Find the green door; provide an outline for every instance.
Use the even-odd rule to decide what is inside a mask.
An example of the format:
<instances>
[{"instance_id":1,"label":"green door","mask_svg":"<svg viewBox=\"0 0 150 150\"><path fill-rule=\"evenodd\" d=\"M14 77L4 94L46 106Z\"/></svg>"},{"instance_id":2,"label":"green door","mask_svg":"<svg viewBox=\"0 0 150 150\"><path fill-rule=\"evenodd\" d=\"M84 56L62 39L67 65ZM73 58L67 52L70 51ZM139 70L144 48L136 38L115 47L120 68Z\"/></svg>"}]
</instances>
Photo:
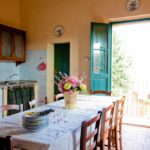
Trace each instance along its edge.
<instances>
[{"instance_id":1,"label":"green door","mask_svg":"<svg viewBox=\"0 0 150 150\"><path fill-rule=\"evenodd\" d=\"M110 91L111 89L111 40L112 36L111 35L112 31L111 24L93 23L91 25L91 64L90 69L91 67L90 73L91 71L90 78L90 88L92 91L97 90L101 90Z\"/></svg>"},{"instance_id":2,"label":"green door","mask_svg":"<svg viewBox=\"0 0 150 150\"><path fill-rule=\"evenodd\" d=\"M67 73L65 74L69 75L70 61L70 43L62 43L60 44L54 44L54 75L58 75L60 73L58 72ZM55 84L54 87L54 94L56 94L61 93L58 90L57 86Z\"/></svg>"}]
</instances>

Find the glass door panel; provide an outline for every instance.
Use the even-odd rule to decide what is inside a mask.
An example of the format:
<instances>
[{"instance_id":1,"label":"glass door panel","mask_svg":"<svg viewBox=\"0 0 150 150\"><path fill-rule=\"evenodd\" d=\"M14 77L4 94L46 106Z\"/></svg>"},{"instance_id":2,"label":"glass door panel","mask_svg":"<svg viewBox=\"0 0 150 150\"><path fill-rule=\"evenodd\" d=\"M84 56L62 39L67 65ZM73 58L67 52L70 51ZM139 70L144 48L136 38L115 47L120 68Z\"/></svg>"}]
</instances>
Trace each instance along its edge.
<instances>
[{"instance_id":1,"label":"glass door panel","mask_svg":"<svg viewBox=\"0 0 150 150\"><path fill-rule=\"evenodd\" d=\"M99 60L100 56L100 51L98 50L94 50L93 57L93 74L99 74L100 72L100 58Z\"/></svg>"},{"instance_id":2,"label":"glass door panel","mask_svg":"<svg viewBox=\"0 0 150 150\"><path fill-rule=\"evenodd\" d=\"M21 35L17 34L14 35L15 51L15 56L18 58L22 58L23 56L23 52L24 46L23 37Z\"/></svg>"},{"instance_id":3,"label":"glass door panel","mask_svg":"<svg viewBox=\"0 0 150 150\"><path fill-rule=\"evenodd\" d=\"M93 57L93 74L106 73L107 73L108 67L107 68L108 64L107 66L108 58L108 52L106 51L94 50Z\"/></svg>"},{"instance_id":4,"label":"glass door panel","mask_svg":"<svg viewBox=\"0 0 150 150\"><path fill-rule=\"evenodd\" d=\"M94 27L93 31L94 30L93 34L94 32L93 36L94 34L93 41L93 48L95 49L96 48L103 49L107 49L108 47L108 27L106 26L94 26Z\"/></svg>"},{"instance_id":5,"label":"glass door panel","mask_svg":"<svg viewBox=\"0 0 150 150\"><path fill-rule=\"evenodd\" d=\"M99 57L100 61L100 72L103 73L108 73L108 51L100 51L100 59Z\"/></svg>"},{"instance_id":6,"label":"glass door panel","mask_svg":"<svg viewBox=\"0 0 150 150\"><path fill-rule=\"evenodd\" d=\"M11 46L11 34L9 32L5 31L3 31L2 34L2 56L7 57L11 57L12 53Z\"/></svg>"}]
</instances>

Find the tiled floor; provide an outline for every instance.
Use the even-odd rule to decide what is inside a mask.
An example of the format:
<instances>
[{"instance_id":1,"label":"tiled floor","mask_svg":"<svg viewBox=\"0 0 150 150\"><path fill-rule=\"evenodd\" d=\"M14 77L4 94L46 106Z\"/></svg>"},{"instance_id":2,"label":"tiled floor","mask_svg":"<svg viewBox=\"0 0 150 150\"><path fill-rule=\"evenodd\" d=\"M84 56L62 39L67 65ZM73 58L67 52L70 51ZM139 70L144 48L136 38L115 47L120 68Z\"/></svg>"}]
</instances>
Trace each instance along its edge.
<instances>
[{"instance_id":1,"label":"tiled floor","mask_svg":"<svg viewBox=\"0 0 150 150\"><path fill-rule=\"evenodd\" d=\"M134 127L136 126L123 125L123 150L150 150L150 128Z\"/></svg>"}]
</instances>

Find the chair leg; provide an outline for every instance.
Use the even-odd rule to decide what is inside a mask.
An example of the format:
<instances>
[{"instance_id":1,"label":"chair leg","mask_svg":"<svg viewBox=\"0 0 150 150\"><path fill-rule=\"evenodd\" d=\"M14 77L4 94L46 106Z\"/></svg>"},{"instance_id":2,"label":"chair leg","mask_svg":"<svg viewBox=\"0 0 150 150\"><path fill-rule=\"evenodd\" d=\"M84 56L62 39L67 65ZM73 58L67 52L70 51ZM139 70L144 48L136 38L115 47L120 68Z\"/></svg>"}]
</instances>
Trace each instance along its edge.
<instances>
[{"instance_id":1,"label":"chair leg","mask_svg":"<svg viewBox=\"0 0 150 150\"><path fill-rule=\"evenodd\" d=\"M119 150L118 143L118 132L116 128L115 129L115 144L116 150Z\"/></svg>"},{"instance_id":2,"label":"chair leg","mask_svg":"<svg viewBox=\"0 0 150 150\"><path fill-rule=\"evenodd\" d=\"M122 119L119 127L120 128L119 135L119 140L120 146L120 150L122 150Z\"/></svg>"},{"instance_id":3,"label":"chair leg","mask_svg":"<svg viewBox=\"0 0 150 150\"><path fill-rule=\"evenodd\" d=\"M115 143L115 130L112 129L111 132L111 144L113 148L116 144Z\"/></svg>"},{"instance_id":4,"label":"chair leg","mask_svg":"<svg viewBox=\"0 0 150 150\"><path fill-rule=\"evenodd\" d=\"M105 144L103 140L100 142L100 150L104 150Z\"/></svg>"},{"instance_id":5,"label":"chair leg","mask_svg":"<svg viewBox=\"0 0 150 150\"><path fill-rule=\"evenodd\" d=\"M113 131L111 130L109 130L108 143L108 150L111 150L111 146L113 143L112 138L113 140L112 136L113 138Z\"/></svg>"},{"instance_id":6,"label":"chair leg","mask_svg":"<svg viewBox=\"0 0 150 150\"><path fill-rule=\"evenodd\" d=\"M120 143L119 141L120 145L120 150L122 150L122 136L120 136L120 141L119 139Z\"/></svg>"}]
</instances>

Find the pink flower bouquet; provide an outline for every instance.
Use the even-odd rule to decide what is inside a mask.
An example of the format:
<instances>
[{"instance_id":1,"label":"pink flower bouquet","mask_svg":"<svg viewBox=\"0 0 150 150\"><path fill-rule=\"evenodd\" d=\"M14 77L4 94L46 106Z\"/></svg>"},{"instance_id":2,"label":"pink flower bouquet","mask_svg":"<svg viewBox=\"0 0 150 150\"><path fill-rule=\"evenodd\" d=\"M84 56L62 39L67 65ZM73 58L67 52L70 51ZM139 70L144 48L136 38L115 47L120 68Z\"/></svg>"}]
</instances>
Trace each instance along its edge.
<instances>
[{"instance_id":1,"label":"pink flower bouquet","mask_svg":"<svg viewBox=\"0 0 150 150\"><path fill-rule=\"evenodd\" d=\"M78 77L72 76L68 76L65 74L61 74L63 73L59 72L60 76L61 77L55 76L55 82L58 86L58 88L61 93L65 93L72 94L75 92L85 92L86 90L86 85L84 81L83 82L84 77L83 77L80 79L76 78Z\"/></svg>"}]
</instances>

